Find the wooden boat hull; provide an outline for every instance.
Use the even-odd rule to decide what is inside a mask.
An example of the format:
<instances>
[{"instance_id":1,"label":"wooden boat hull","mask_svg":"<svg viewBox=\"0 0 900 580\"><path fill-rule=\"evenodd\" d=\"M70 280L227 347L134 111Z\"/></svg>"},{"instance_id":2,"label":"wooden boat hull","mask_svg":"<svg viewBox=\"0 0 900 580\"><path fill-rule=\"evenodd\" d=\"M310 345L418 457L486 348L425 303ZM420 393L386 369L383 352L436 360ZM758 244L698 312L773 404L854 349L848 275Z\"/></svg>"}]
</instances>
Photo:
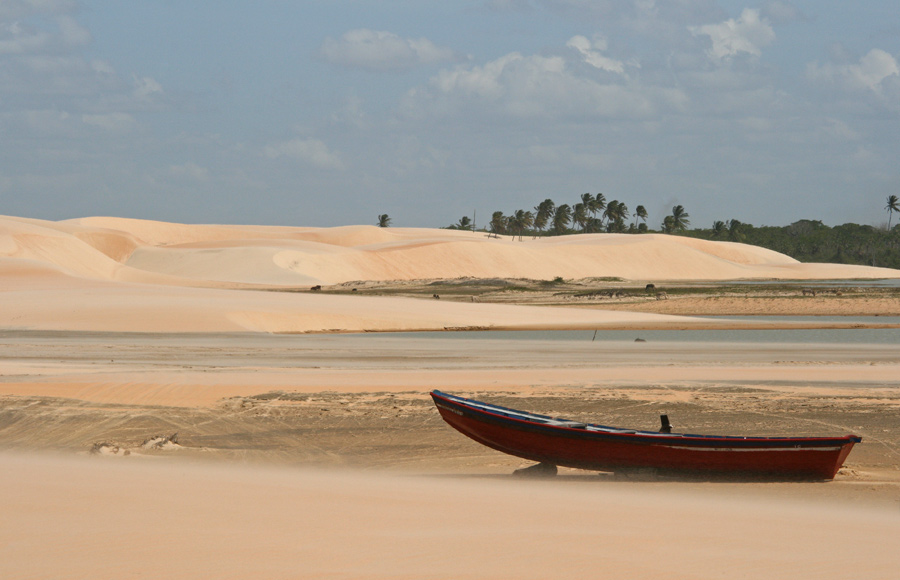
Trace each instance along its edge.
<instances>
[{"instance_id":1,"label":"wooden boat hull","mask_svg":"<svg viewBox=\"0 0 900 580\"><path fill-rule=\"evenodd\" d=\"M603 471L632 468L653 468L661 470L715 474L754 475L790 479L833 479L853 447L861 438L854 435L839 437L743 437L670 434L627 430L563 420L505 408L434 391L431 395L443 419L452 427L476 441L496 450L525 459L567 467Z\"/></svg>"}]
</instances>

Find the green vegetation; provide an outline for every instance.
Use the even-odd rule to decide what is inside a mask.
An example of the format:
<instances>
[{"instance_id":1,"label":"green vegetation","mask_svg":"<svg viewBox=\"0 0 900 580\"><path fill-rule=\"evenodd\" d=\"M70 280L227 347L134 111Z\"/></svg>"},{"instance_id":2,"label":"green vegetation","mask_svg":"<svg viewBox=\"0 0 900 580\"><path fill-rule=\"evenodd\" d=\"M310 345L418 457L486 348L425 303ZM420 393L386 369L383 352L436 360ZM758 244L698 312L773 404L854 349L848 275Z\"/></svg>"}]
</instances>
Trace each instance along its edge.
<instances>
[{"instance_id":1,"label":"green vegetation","mask_svg":"<svg viewBox=\"0 0 900 580\"><path fill-rule=\"evenodd\" d=\"M851 223L830 227L817 220L801 220L787 226L763 226L757 227L731 219L725 227L716 227L722 222L715 222L712 229L699 229L684 231L683 235L702 239L740 242L763 247L788 255L802 262L818 262L869 265L894 268L900 268L900 225L890 230Z\"/></svg>"},{"instance_id":2,"label":"green vegetation","mask_svg":"<svg viewBox=\"0 0 900 580\"><path fill-rule=\"evenodd\" d=\"M445 229L465 230L469 230L474 231L474 225L471 219L467 216L463 216L456 224L452 224Z\"/></svg>"},{"instance_id":3,"label":"green vegetation","mask_svg":"<svg viewBox=\"0 0 900 580\"><path fill-rule=\"evenodd\" d=\"M494 211L487 227L480 229L494 235L508 235L519 240L529 237L568 235L583 233L665 233L709 240L738 242L767 248L790 256L802 262L818 262L869 265L900 269L900 223L891 227L893 212L900 212L900 199L895 195L887 196L885 210L889 214L887 228L849 223L832 227L817 220L800 220L786 226L757 226L734 219L714 221L711 228L688 229L691 223L689 214L682 205L674 205L671 213L662 219L659 230L650 229L647 224L648 213L644 205L637 205L632 215L626 203L615 199L607 200L603 193L584 193L574 205L556 203L551 199L546 199L530 210L517 209L507 216L501 211ZM464 216L458 224L451 225L449 229L473 229L471 220Z\"/></svg>"},{"instance_id":4,"label":"green vegetation","mask_svg":"<svg viewBox=\"0 0 900 580\"><path fill-rule=\"evenodd\" d=\"M540 286L555 286L566 283L562 277L558 276L551 280L546 280L540 281Z\"/></svg>"}]
</instances>

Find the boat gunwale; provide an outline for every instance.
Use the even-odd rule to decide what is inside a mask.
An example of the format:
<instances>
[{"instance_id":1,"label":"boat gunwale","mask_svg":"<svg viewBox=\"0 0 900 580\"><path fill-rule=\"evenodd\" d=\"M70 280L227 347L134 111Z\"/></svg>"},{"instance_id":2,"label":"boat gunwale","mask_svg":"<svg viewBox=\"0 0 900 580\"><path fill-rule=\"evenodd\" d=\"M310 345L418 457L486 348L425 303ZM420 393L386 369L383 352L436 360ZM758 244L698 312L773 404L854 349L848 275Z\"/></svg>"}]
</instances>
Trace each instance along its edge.
<instances>
[{"instance_id":1,"label":"boat gunwale","mask_svg":"<svg viewBox=\"0 0 900 580\"><path fill-rule=\"evenodd\" d=\"M613 441L632 444L657 445L670 447L683 446L698 449L731 449L752 448L761 450L770 449L805 449L812 450L859 443L862 438L853 434L838 437L706 435L679 433L663 433L619 428L552 417L505 407L433 390L431 394L437 405L438 400L469 411L478 419L501 423L517 429L541 431L561 437Z\"/></svg>"}]
</instances>

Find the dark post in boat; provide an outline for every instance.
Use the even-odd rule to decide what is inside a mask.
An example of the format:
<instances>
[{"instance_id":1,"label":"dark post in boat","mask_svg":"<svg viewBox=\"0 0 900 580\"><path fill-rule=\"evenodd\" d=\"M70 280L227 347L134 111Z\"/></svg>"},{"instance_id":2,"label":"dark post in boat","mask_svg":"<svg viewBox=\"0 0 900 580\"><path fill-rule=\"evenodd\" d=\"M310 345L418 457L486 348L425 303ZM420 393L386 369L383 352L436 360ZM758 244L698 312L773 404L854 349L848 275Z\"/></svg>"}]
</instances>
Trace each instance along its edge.
<instances>
[{"instance_id":1,"label":"dark post in boat","mask_svg":"<svg viewBox=\"0 0 900 580\"><path fill-rule=\"evenodd\" d=\"M853 434L840 437L753 437L698 435L673 433L667 415L662 415L660 432L630 430L555 418L512 409L434 391L431 395L443 419L452 427L476 441L501 452L547 465L602 471L637 468L653 468L664 471L793 479L833 479L853 447L862 438Z\"/></svg>"}]
</instances>

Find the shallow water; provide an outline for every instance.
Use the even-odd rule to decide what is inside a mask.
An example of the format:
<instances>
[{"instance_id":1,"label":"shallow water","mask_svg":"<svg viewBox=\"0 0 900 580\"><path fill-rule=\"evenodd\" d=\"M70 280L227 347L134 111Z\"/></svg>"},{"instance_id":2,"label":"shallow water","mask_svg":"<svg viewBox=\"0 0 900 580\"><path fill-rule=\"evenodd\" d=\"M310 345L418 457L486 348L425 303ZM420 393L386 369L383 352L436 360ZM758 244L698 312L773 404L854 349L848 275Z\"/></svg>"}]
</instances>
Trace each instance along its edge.
<instances>
[{"instance_id":1,"label":"shallow water","mask_svg":"<svg viewBox=\"0 0 900 580\"><path fill-rule=\"evenodd\" d=\"M333 334L299 334L275 335L260 333L138 333L47 331L0 331L0 346L26 343L50 346L63 344L100 345L110 343L134 345L200 345L227 348L232 346L255 347L269 351L275 348L310 348L339 349L372 348L376 345L404 341L421 342L421 347L435 347L438 341L461 343L468 341L500 343L511 342L537 342L541 341L583 343L597 342L626 343L642 339L649 342L685 343L798 344L847 344L900 345L900 328L822 328L788 329L774 329L615 330L604 329L592 330L455 331L351 333ZM852 317L830 316L708 316L695 318L756 323L760 322L859 325L900 325L900 316L856 316Z\"/></svg>"},{"instance_id":2,"label":"shallow water","mask_svg":"<svg viewBox=\"0 0 900 580\"><path fill-rule=\"evenodd\" d=\"M671 330L596 330L478 331L398 333L393 336L415 337L424 340L444 339L459 340L574 341L632 342L638 339L659 342L763 343L884 344L900 344L900 328L879 329L865 328L815 328L811 329L773 329ZM791 323L900 324L900 317L892 316L862 317L842 317L774 316L770 317L748 316L732 316L728 317L701 317L719 320L724 319L753 322L769 321Z\"/></svg>"}]
</instances>

